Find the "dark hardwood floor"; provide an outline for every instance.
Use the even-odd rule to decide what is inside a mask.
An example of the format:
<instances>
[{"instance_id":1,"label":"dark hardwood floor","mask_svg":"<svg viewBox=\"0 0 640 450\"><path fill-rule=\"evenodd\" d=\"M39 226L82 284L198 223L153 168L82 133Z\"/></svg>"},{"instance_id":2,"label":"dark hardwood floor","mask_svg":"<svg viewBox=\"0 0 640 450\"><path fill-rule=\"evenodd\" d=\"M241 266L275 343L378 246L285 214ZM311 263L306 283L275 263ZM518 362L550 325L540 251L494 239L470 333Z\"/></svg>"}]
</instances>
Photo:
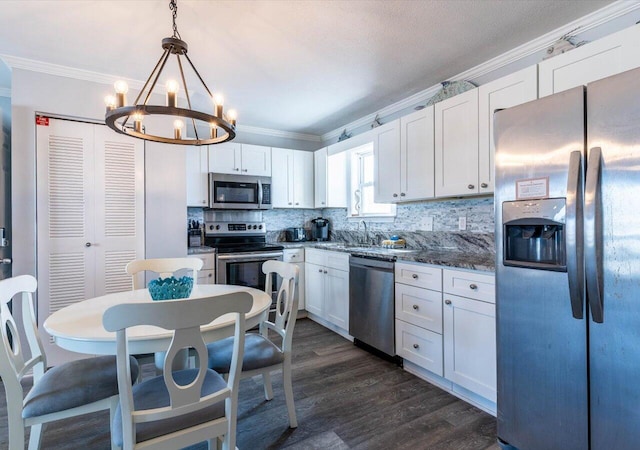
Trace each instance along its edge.
<instances>
[{"instance_id":1,"label":"dark hardwood floor","mask_svg":"<svg viewBox=\"0 0 640 450\"><path fill-rule=\"evenodd\" d=\"M495 418L397 367L355 346L350 342L308 319L297 321L294 338L293 373L294 392L299 428L289 429L280 373L273 376L274 400L264 401L260 377L241 381L238 429L238 449L287 449L291 450L328 449L406 449L497 450ZM91 449L110 449L108 412L57 422L45 426L42 448L66 450ZM0 449L8 449L8 440L5 397L3 388L0 400ZM201 444L189 450L205 449L207 445Z\"/></svg>"}]
</instances>

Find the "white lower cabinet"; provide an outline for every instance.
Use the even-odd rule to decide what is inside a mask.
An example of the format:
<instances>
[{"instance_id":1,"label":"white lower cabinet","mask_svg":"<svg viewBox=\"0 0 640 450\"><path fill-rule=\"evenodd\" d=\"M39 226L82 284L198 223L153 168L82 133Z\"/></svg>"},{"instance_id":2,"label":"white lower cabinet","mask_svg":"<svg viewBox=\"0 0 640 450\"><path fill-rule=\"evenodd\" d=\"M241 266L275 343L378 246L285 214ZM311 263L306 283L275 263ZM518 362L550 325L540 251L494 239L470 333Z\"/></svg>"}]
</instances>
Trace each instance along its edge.
<instances>
[{"instance_id":1,"label":"white lower cabinet","mask_svg":"<svg viewBox=\"0 0 640 450\"><path fill-rule=\"evenodd\" d=\"M298 281L296 285L295 296L298 300L298 310L305 310L305 271L304 256L305 252L304 248L296 248L294 249L284 249L283 254L283 261L289 263L296 265L299 269Z\"/></svg>"},{"instance_id":2,"label":"white lower cabinet","mask_svg":"<svg viewBox=\"0 0 640 450\"><path fill-rule=\"evenodd\" d=\"M496 391L495 283L493 274L469 270L442 268L425 264L397 262L395 266L395 282L396 352L406 361L405 368L490 412L495 413Z\"/></svg>"},{"instance_id":3,"label":"white lower cabinet","mask_svg":"<svg viewBox=\"0 0 640 450\"><path fill-rule=\"evenodd\" d=\"M457 283L444 283L443 305L444 333L444 376L455 383L493 402L496 402L496 336L494 276L488 274L444 269L442 279L457 280ZM451 290L458 293L466 287L466 297L450 294Z\"/></svg>"},{"instance_id":4,"label":"white lower cabinet","mask_svg":"<svg viewBox=\"0 0 640 450\"><path fill-rule=\"evenodd\" d=\"M305 254L305 304L308 312L344 331L348 331L349 319L349 254L310 248L307 248Z\"/></svg>"},{"instance_id":5,"label":"white lower cabinet","mask_svg":"<svg viewBox=\"0 0 640 450\"><path fill-rule=\"evenodd\" d=\"M198 273L197 284L216 284L215 269L215 253L202 253L190 255L187 257L198 258L203 261L203 265L202 269Z\"/></svg>"}]
</instances>

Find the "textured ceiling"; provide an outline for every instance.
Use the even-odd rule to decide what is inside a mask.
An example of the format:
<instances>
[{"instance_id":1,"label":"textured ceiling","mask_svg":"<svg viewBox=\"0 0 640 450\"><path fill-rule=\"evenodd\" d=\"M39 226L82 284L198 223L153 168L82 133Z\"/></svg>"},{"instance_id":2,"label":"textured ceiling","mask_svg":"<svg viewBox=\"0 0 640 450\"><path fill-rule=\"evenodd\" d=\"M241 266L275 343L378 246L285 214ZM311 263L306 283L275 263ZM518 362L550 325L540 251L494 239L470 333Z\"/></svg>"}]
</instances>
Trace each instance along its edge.
<instances>
[{"instance_id":1,"label":"textured ceiling","mask_svg":"<svg viewBox=\"0 0 640 450\"><path fill-rule=\"evenodd\" d=\"M515 0L315 1L210 1L178 0L178 29L189 46L189 55L211 89L224 92L228 105L239 110L239 124L303 133L323 134L440 82L611 3L607 0ZM171 35L171 14L166 0L128 1L2 1L0 19L0 53L112 75L144 81L161 55L160 39Z\"/></svg>"}]
</instances>

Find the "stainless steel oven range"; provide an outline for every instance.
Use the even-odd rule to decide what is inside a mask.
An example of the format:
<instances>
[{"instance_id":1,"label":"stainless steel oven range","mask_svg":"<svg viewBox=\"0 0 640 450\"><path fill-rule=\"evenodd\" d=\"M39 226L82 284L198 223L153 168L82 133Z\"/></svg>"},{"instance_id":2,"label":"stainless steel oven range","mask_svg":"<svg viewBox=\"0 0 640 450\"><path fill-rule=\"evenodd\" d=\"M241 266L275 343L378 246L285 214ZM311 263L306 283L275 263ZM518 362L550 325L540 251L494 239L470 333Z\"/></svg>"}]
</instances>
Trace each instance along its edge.
<instances>
[{"instance_id":1,"label":"stainless steel oven range","mask_svg":"<svg viewBox=\"0 0 640 450\"><path fill-rule=\"evenodd\" d=\"M216 249L216 283L246 286L265 290L265 275L262 271L262 264L268 260L283 260L283 246L266 244L266 228L264 222L205 222L205 245ZM271 293L277 292L278 287L275 280L270 288Z\"/></svg>"}]
</instances>

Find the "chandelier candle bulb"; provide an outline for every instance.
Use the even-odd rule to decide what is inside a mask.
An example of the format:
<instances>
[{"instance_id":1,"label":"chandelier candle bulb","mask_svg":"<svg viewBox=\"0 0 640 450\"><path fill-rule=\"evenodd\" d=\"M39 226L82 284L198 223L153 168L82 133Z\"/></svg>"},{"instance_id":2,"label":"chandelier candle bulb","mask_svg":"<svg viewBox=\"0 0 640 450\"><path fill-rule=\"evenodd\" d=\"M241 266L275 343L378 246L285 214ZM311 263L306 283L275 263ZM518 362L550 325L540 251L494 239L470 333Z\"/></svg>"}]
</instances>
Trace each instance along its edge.
<instances>
[{"instance_id":1,"label":"chandelier candle bulb","mask_svg":"<svg viewBox=\"0 0 640 450\"><path fill-rule=\"evenodd\" d=\"M229 121L231 124L231 125L235 127L237 118L237 114L236 110L232 109L230 109L227 114Z\"/></svg>"},{"instance_id":2,"label":"chandelier candle bulb","mask_svg":"<svg viewBox=\"0 0 640 450\"><path fill-rule=\"evenodd\" d=\"M184 122L180 120L175 120L174 123L174 138L177 139L182 139L182 129L184 126Z\"/></svg>"},{"instance_id":3,"label":"chandelier candle bulb","mask_svg":"<svg viewBox=\"0 0 640 450\"><path fill-rule=\"evenodd\" d=\"M223 109L224 97L220 94L215 94L214 96L215 112L215 116L221 118L223 117Z\"/></svg>"},{"instance_id":4,"label":"chandelier candle bulb","mask_svg":"<svg viewBox=\"0 0 640 450\"><path fill-rule=\"evenodd\" d=\"M211 124L210 127L210 138L212 139L216 139L217 137L217 128L215 124Z\"/></svg>"},{"instance_id":5,"label":"chandelier candle bulb","mask_svg":"<svg viewBox=\"0 0 640 450\"><path fill-rule=\"evenodd\" d=\"M139 113L135 113L134 115L133 113L134 126L134 130L137 132L141 133L142 131L142 126L143 114Z\"/></svg>"},{"instance_id":6,"label":"chandelier candle bulb","mask_svg":"<svg viewBox=\"0 0 640 450\"><path fill-rule=\"evenodd\" d=\"M116 94L116 107L118 108L123 107L126 103L126 94L128 91L128 84L124 81L120 80L115 82L114 87Z\"/></svg>"},{"instance_id":7,"label":"chandelier candle bulb","mask_svg":"<svg viewBox=\"0 0 640 450\"><path fill-rule=\"evenodd\" d=\"M107 110L108 111L110 111L114 109L116 105L116 99L113 95L109 95L104 98L104 99Z\"/></svg>"},{"instance_id":8,"label":"chandelier candle bulb","mask_svg":"<svg viewBox=\"0 0 640 450\"><path fill-rule=\"evenodd\" d=\"M169 80L166 84L167 94L167 107L177 107L177 94L179 89L179 85L177 81L173 80Z\"/></svg>"}]
</instances>

